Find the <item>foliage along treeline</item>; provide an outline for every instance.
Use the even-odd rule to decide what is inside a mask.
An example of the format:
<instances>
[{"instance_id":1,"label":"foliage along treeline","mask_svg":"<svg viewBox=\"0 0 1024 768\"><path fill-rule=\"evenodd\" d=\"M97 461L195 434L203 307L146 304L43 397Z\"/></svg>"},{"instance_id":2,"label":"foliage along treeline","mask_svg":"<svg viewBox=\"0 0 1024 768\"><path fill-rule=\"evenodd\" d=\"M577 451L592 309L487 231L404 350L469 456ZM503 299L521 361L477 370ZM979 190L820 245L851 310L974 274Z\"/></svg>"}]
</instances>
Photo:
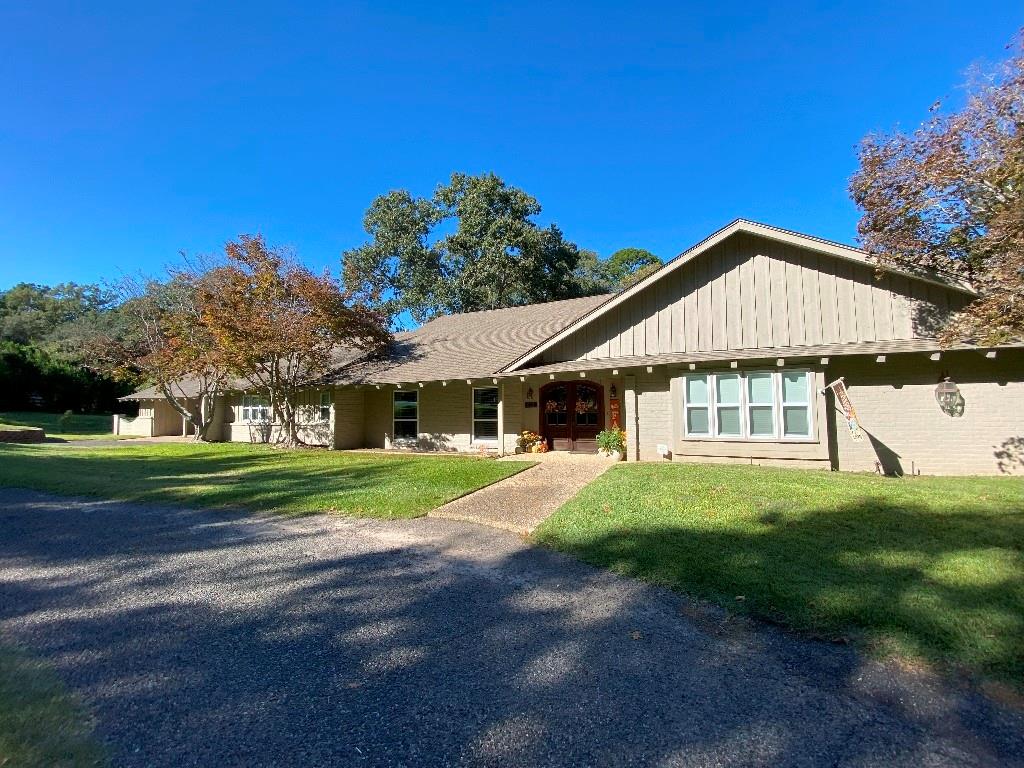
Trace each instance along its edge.
<instances>
[{"instance_id":1,"label":"foliage along treeline","mask_svg":"<svg viewBox=\"0 0 1024 768\"><path fill-rule=\"evenodd\" d=\"M118 381L84 366L83 340L92 335L97 327L109 322L110 314L116 312L114 294L98 286L69 283L51 286L22 283L0 293L0 410L28 410L98 412L124 410L117 399L132 390L135 381Z\"/></svg>"},{"instance_id":2,"label":"foliage along treeline","mask_svg":"<svg viewBox=\"0 0 1024 768\"><path fill-rule=\"evenodd\" d=\"M372 239L342 256L343 283L355 298L393 319L407 312L419 324L441 314L491 309L591 295L617 290L661 264L657 256L641 249L624 249L605 260L567 240L556 224L541 227L534 219L542 211L537 199L491 173L476 176L454 172L448 184L439 185L431 197L415 197L405 190L394 190L375 199L364 217L364 228Z\"/></svg>"},{"instance_id":3,"label":"foliage along treeline","mask_svg":"<svg viewBox=\"0 0 1024 768\"><path fill-rule=\"evenodd\" d=\"M959 112L944 114L937 102L932 108L932 117L913 133L874 134L867 137L860 147L860 168L851 181L851 196L864 213L857 228L864 247L881 263L910 270L946 274L976 290L977 298L945 326L940 337L946 343L965 341L993 345L1024 339L1024 64L1024 40L1019 35L1015 53L994 71L978 75L969 87L965 105Z\"/></svg>"}]
</instances>

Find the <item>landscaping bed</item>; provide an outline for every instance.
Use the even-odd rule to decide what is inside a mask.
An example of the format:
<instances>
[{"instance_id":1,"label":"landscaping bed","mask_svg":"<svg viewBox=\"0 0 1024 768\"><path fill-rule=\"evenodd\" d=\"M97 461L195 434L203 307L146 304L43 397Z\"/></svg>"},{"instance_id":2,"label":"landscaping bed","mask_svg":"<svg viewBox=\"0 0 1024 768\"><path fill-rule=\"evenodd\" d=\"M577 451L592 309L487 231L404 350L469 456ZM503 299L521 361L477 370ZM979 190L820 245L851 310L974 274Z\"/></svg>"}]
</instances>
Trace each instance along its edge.
<instances>
[{"instance_id":1,"label":"landscaping bed","mask_svg":"<svg viewBox=\"0 0 1024 768\"><path fill-rule=\"evenodd\" d=\"M5 424L0 424L0 443L42 443L45 439L45 432L39 428L10 426Z\"/></svg>"},{"instance_id":2,"label":"landscaping bed","mask_svg":"<svg viewBox=\"0 0 1024 768\"><path fill-rule=\"evenodd\" d=\"M99 448L0 446L0 485L30 488L57 493L180 504L196 507L228 506L294 515L334 512L363 517L402 518L419 516L440 505L532 466L530 462L499 462L484 458L453 456L406 456L375 453L280 449L262 445L171 443Z\"/></svg>"},{"instance_id":3,"label":"landscaping bed","mask_svg":"<svg viewBox=\"0 0 1024 768\"><path fill-rule=\"evenodd\" d=\"M1024 679L1024 478L890 478L872 475L723 465L637 464L612 468L549 518L534 534L537 541L603 566L830 639L859 641L873 651L967 669L1021 686Z\"/></svg>"}]
</instances>

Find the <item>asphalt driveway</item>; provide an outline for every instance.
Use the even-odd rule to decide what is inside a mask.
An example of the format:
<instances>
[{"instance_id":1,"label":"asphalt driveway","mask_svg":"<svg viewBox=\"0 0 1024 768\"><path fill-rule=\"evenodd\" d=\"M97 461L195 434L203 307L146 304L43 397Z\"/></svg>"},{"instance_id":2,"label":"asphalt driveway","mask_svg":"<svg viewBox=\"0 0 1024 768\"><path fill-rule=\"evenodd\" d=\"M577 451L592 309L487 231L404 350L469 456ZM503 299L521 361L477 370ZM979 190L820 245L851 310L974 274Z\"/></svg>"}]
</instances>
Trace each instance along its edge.
<instances>
[{"instance_id":1,"label":"asphalt driveway","mask_svg":"<svg viewBox=\"0 0 1024 768\"><path fill-rule=\"evenodd\" d=\"M999 708L967 689L947 690L917 676L868 663L847 647L798 639L784 632L705 611L670 593L590 568L558 554L529 547L514 535L455 521L426 519L388 523L322 517L293 521L105 502L78 502L0 488L0 634L28 645L50 661L92 709L117 766L366 765L764 765L853 766L1024 765L1024 730L1020 714Z\"/></svg>"}]
</instances>

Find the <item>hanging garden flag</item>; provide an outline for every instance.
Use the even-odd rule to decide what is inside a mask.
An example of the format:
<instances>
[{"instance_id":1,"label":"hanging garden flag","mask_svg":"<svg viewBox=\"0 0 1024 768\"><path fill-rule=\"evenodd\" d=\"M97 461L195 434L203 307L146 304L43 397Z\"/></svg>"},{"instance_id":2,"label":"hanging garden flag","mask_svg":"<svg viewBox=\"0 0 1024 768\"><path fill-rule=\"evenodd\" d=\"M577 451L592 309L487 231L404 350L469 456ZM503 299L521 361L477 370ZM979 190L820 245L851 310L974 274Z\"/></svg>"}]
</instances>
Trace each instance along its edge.
<instances>
[{"instance_id":1,"label":"hanging garden flag","mask_svg":"<svg viewBox=\"0 0 1024 768\"><path fill-rule=\"evenodd\" d=\"M849 397L843 378L840 378L825 387L832 389L846 420L853 440L862 440L863 434L856 411Z\"/></svg>"}]
</instances>

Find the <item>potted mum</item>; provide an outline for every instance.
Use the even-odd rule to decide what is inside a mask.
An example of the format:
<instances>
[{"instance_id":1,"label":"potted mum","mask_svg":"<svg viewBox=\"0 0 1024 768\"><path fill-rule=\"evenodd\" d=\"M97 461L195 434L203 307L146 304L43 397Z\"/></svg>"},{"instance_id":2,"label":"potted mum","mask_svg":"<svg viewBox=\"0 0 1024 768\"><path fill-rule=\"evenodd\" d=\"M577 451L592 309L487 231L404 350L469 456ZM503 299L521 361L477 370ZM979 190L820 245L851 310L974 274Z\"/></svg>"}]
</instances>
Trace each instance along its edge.
<instances>
[{"instance_id":1,"label":"potted mum","mask_svg":"<svg viewBox=\"0 0 1024 768\"><path fill-rule=\"evenodd\" d=\"M619 429L606 429L597 434L596 440L599 454L617 461L622 460L625 454L626 447L625 442L626 435L624 431Z\"/></svg>"},{"instance_id":2,"label":"potted mum","mask_svg":"<svg viewBox=\"0 0 1024 768\"><path fill-rule=\"evenodd\" d=\"M524 430L517 438L517 447L520 452L525 453L540 453L547 452L547 445L542 436L529 430Z\"/></svg>"}]
</instances>

